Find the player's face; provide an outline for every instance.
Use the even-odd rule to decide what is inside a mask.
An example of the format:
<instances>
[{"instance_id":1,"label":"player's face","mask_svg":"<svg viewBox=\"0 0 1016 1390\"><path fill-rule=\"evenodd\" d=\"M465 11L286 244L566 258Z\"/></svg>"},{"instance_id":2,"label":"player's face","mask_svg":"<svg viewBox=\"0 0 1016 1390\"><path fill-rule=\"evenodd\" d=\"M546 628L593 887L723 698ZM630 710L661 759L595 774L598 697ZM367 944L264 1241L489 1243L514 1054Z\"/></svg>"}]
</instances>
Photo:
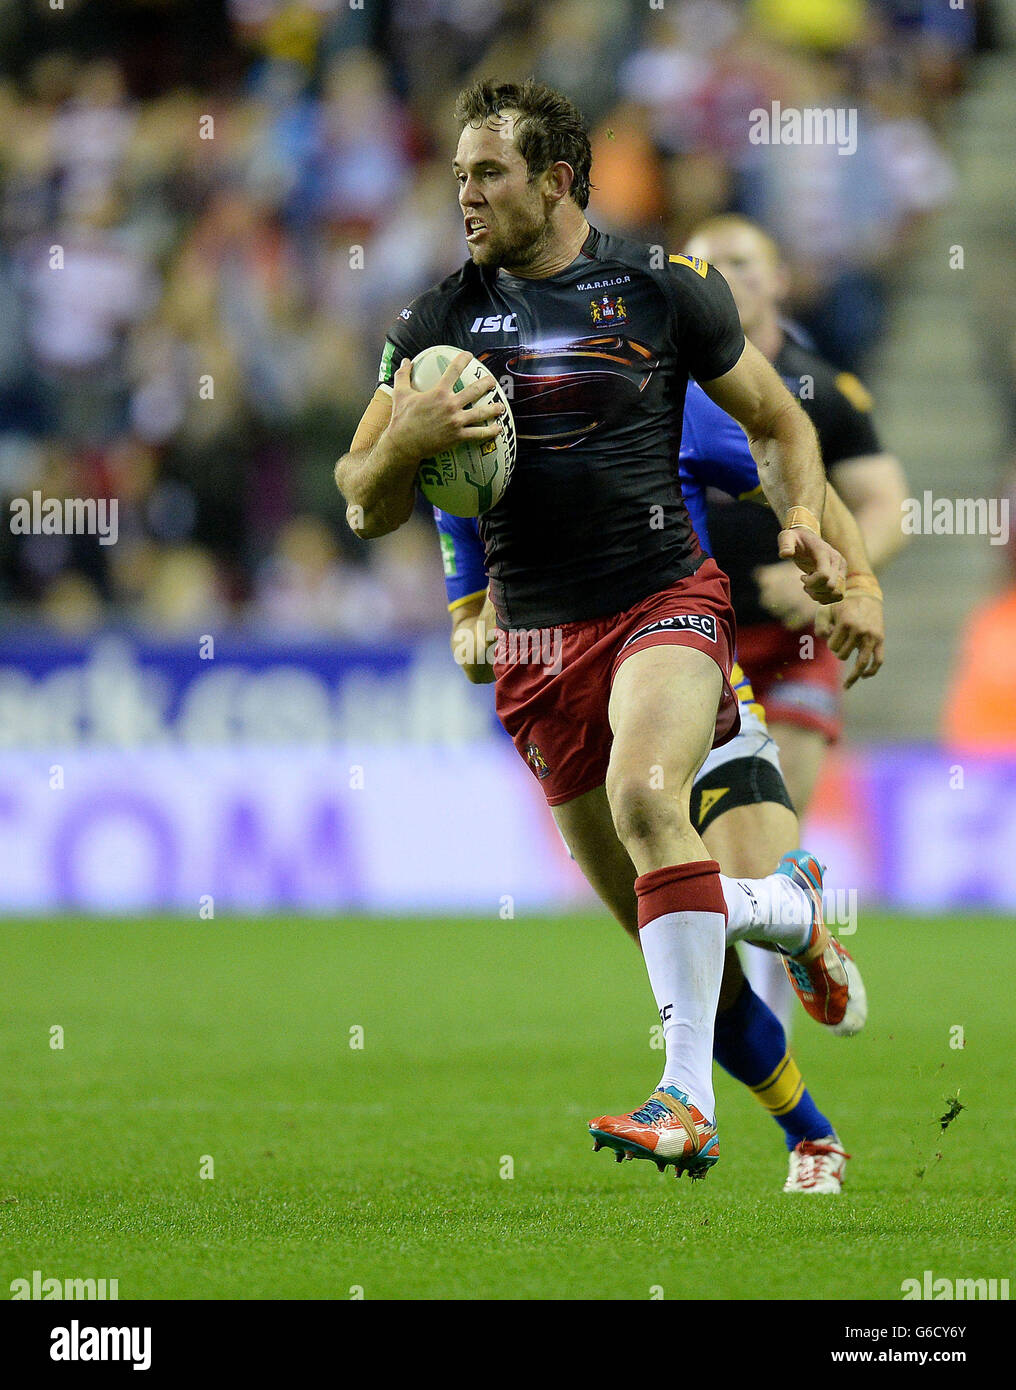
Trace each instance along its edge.
<instances>
[{"instance_id":1,"label":"player's face","mask_svg":"<svg viewBox=\"0 0 1016 1390\"><path fill-rule=\"evenodd\" d=\"M748 227L730 227L693 238L688 248L689 254L698 256L715 266L727 281L736 304L743 329L749 336L761 321L775 313L784 288L782 273L770 243L765 237Z\"/></svg>"},{"instance_id":2,"label":"player's face","mask_svg":"<svg viewBox=\"0 0 1016 1390\"><path fill-rule=\"evenodd\" d=\"M499 120L486 122L477 129L468 125L462 130L453 164L470 256L476 264L522 270L537 256L551 236L550 218L537 181L529 182L527 165L514 143L514 117L510 114Z\"/></svg>"}]
</instances>

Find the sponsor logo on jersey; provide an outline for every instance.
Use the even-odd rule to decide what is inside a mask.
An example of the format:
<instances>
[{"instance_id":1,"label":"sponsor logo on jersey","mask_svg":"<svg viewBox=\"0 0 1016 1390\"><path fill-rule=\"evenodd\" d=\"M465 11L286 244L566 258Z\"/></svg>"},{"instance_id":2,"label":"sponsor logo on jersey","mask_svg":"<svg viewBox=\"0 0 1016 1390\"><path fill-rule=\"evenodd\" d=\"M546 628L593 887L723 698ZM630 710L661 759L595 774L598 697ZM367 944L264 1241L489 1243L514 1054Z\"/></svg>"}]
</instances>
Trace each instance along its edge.
<instances>
[{"instance_id":1,"label":"sponsor logo on jersey","mask_svg":"<svg viewBox=\"0 0 1016 1390\"><path fill-rule=\"evenodd\" d=\"M622 651L635 642L655 633L659 632L663 633L677 629L692 631L716 643L716 619L711 615L691 613L671 616L657 621L642 628L632 635L622 646Z\"/></svg>"},{"instance_id":2,"label":"sponsor logo on jersey","mask_svg":"<svg viewBox=\"0 0 1016 1390\"><path fill-rule=\"evenodd\" d=\"M411 318L413 311L412 309L407 307L401 310L399 314L399 318L407 321Z\"/></svg>"},{"instance_id":3,"label":"sponsor logo on jersey","mask_svg":"<svg viewBox=\"0 0 1016 1390\"><path fill-rule=\"evenodd\" d=\"M611 297L604 294L601 298L590 302L590 310L592 322L597 325L605 324L616 325L626 322L627 315L623 297Z\"/></svg>"},{"instance_id":4,"label":"sponsor logo on jersey","mask_svg":"<svg viewBox=\"0 0 1016 1390\"><path fill-rule=\"evenodd\" d=\"M533 344L485 348L477 353L478 360L493 374L508 394L519 441L551 449L569 449L598 430L624 418L630 412L649 383L660 362L649 347L618 333L606 333L564 342L553 340Z\"/></svg>"},{"instance_id":5,"label":"sponsor logo on jersey","mask_svg":"<svg viewBox=\"0 0 1016 1390\"><path fill-rule=\"evenodd\" d=\"M474 334L481 333L518 332L516 313L510 313L505 315L478 316L472 323L469 331Z\"/></svg>"},{"instance_id":6,"label":"sponsor logo on jersey","mask_svg":"<svg viewBox=\"0 0 1016 1390\"><path fill-rule=\"evenodd\" d=\"M700 258L691 256L685 254L669 255L668 260L673 263L682 264L688 266L704 279L707 274L709 266L707 262Z\"/></svg>"},{"instance_id":7,"label":"sponsor logo on jersey","mask_svg":"<svg viewBox=\"0 0 1016 1390\"><path fill-rule=\"evenodd\" d=\"M550 774L550 769L536 743L528 743L524 749L524 755L531 768L539 780L545 779Z\"/></svg>"},{"instance_id":8,"label":"sponsor logo on jersey","mask_svg":"<svg viewBox=\"0 0 1016 1390\"><path fill-rule=\"evenodd\" d=\"M444 573L447 578L457 577L457 559L454 540L452 536L445 532L439 532L440 547Z\"/></svg>"}]
</instances>

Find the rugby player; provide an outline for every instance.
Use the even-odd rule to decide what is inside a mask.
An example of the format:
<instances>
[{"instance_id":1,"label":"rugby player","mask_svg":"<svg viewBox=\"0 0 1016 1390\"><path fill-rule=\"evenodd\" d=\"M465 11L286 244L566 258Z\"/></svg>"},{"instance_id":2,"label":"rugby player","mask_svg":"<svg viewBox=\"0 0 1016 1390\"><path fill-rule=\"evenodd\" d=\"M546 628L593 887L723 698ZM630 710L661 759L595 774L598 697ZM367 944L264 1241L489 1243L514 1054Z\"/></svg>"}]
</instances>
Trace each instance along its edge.
<instances>
[{"instance_id":1,"label":"rugby player","mask_svg":"<svg viewBox=\"0 0 1016 1390\"><path fill-rule=\"evenodd\" d=\"M846 562L820 534L826 484L813 426L762 353L745 339L723 276L704 262L603 234L586 222L590 158L588 135L573 104L541 84L478 83L461 93L455 109L460 133L453 166L470 258L458 272L402 310L384 345L379 386L335 472L351 526L365 539L390 533L413 514L419 461L463 440L497 438L501 405L481 404L483 383L451 390L469 355L464 351L429 391L411 389L410 360L429 345L469 345L500 376L508 375L519 446L511 487L479 523L499 629L561 631L562 661L553 667L512 659L495 664L497 714L536 776L576 861L593 884L610 843L623 845L637 872L639 942L663 1025L666 1059L659 1087L639 1110L592 1121L593 1136L612 1149L702 1177L719 1157L711 1074L713 1035L729 916L785 921L789 904L809 898L808 941L842 978L843 965L821 919L821 896L806 855L793 856L749 890L722 876L689 818L691 784L711 746L733 738L740 723L732 682L733 630L726 577L698 547L674 471L689 375L745 427L765 491L781 524L779 555L796 563L808 594L823 605L843 597Z\"/></svg>"},{"instance_id":2,"label":"rugby player","mask_svg":"<svg viewBox=\"0 0 1016 1390\"><path fill-rule=\"evenodd\" d=\"M851 588L853 602L819 611L802 591L793 569L777 555L778 520L768 515L760 526L751 502L764 501L744 434L693 382L687 394L681 452L685 465L725 470L726 480L718 485L738 501L710 494L703 525L693 516L699 535L729 577L737 625L739 659L763 705L779 749L788 791L800 818L807 813L827 747L842 734L843 689L873 672L870 662L854 670L843 685L836 658L856 648L860 662L862 640L853 624L859 614L866 627L881 620L881 590L877 584ZM901 505L908 491L900 461L882 449L872 419L870 394L854 375L836 369L797 339L796 330L779 316L789 280L775 243L760 227L738 215L711 217L692 234L686 249L716 265L729 283L745 334L770 360L815 424L826 472L857 521L874 570L878 571L902 548ZM753 951L747 968L754 983L786 1025L792 1000L778 963Z\"/></svg>"},{"instance_id":3,"label":"rugby player","mask_svg":"<svg viewBox=\"0 0 1016 1390\"><path fill-rule=\"evenodd\" d=\"M768 927L733 929L729 925L714 1039L714 1059L748 1087L781 1127L790 1153L784 1193L840 1194L848 1156L833 1126L815 1104L789 1051L783 1026L746 981L733 943L739 938L767 945ZM690 815L707 849L726 875L764 875L799 843L797 823L781 776L776 746L767 733L763 711L735 661L731 679L740 702L741 728L736 738L711 753L693 783ZM494 681L493 660L497 650L496 618L488 597L484 550L474 520L452 517L434 507L452 626L451 643L454 657L472 683ZM610 892L601 892L602 901L637 943L638 933L635 869L620 845L612 852ZM850 561L860 540L841 502L831 516L827 500L827 533ZM821 1022L828 1023L828 996L820 1004L807 974L785 956L806 1009ZM864 1024L864 990L855 968L850 993L850 1011L832 1031L853 1034ZM842 540L834 523L841 518L845 524Z\"/></svg>"}]
</instances>

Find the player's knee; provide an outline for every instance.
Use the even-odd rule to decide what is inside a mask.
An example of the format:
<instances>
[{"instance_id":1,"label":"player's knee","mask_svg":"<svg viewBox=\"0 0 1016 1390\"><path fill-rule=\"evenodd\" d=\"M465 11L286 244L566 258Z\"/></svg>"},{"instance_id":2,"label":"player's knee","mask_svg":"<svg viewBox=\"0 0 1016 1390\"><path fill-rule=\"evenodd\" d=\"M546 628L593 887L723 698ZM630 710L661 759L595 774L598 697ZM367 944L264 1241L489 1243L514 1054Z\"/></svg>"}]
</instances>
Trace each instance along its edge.
<instances>
[{"instance_id":1,"label":"player's knee","mask_svg":"<svg viewBox=\"0 0 1016 1390\"><path fill-rule=\"evenodd\" d=\"M607 781L607 793L616 832L620 840L626 847L651 845L684 828L687 818L679 803L661 789L653 787L647 778L626 774Z\"/></svg>"}]
</instances>

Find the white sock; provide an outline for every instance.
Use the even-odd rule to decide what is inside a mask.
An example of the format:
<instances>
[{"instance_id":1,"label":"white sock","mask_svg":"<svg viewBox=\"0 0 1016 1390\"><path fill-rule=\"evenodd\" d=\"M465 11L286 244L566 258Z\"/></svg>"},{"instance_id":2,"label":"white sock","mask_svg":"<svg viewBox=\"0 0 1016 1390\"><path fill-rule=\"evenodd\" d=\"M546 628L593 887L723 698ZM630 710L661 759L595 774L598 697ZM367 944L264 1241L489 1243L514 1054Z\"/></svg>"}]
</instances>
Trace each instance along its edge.
<instances>
[{"instance_id":1,"label":"white sock","mask_svg":"<svg viewBox=\"0 0 1016 1390\"><path fill-rule=\"evenodd\" d=\"M715 1117L715 1101L712 1082L713 1028L723 966L724 946L721 915L697 912L677 912L657 918L640 930L640 939L654 995L661 1016L666 1052L664 1071L658 1087L672 1085L684 1092L708 1120Z\"/></svg>"},{"instance_id":2,"label":"white sock","mask_svg":"<svg viewBox=\"0 0 1016 1390\"><path fill-rule=\"evenodd\" d=\"M663 870L640 877L635 886L640 898L640 943L663 1028L666 1056L660 1087L671 1085L684 1092L708 1120L716 1117L712 1077L713 1033L725 952L722 911L708 910L703 899L719 899L719 894L708 884L717 867L708 863ZM681 909L681 901L702 905ZM676 910L658 910L672 905ZM658 875L666 877L661 885Z\"/></svg>"},{"instance_id":3,"label":"white sock","mask_svg":"<svg viewBox=\"0 0 1016 1390\"><path fill-rule=\"evenodd\" d=\"M726 944L730 945L740 940L765 940L781 946L792 953L802 950L808 942L812 920L812 902L806 891L786 875L774 873L764 878L735 878L719 875L727 908Z\"/></svg>"}]
</instances>

